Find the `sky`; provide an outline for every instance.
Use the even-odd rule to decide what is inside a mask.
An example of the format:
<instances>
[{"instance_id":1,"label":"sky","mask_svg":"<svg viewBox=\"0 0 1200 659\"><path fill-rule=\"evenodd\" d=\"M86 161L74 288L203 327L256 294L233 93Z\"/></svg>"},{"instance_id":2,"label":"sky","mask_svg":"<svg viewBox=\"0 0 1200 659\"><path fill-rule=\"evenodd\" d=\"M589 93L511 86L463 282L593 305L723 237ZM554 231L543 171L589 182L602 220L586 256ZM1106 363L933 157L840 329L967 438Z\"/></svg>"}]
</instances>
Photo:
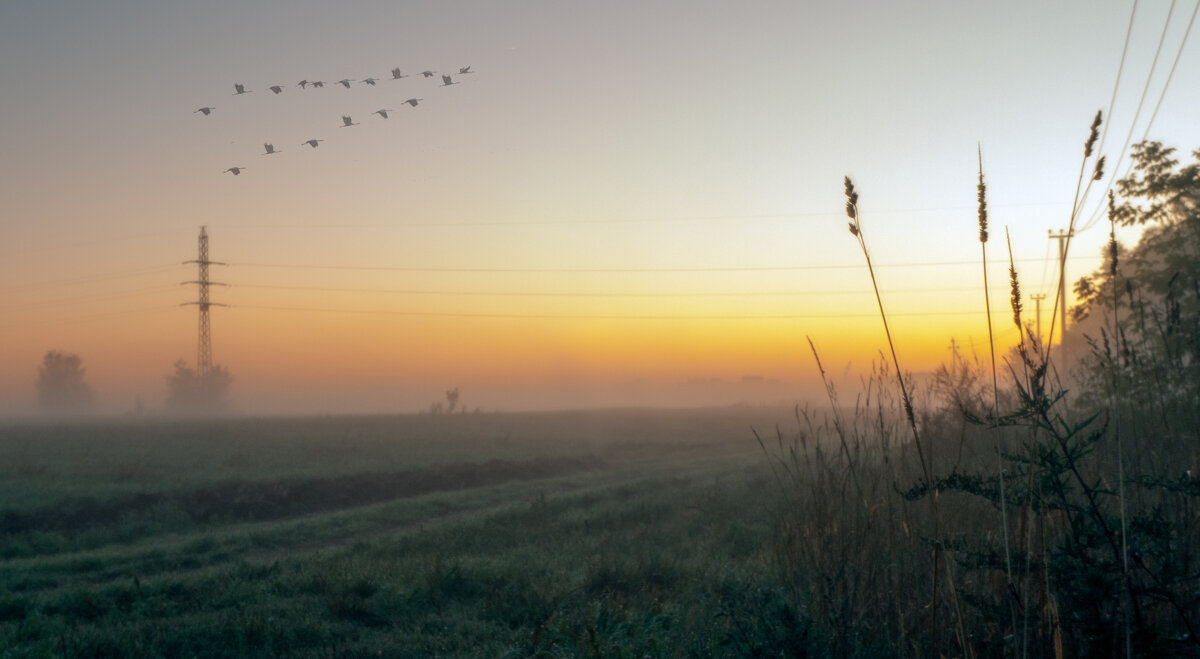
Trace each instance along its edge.
<instances>
[{"instance_id":1,"label":"sky","mask_svg":"<svg viewBox=\"0 0 1200 659\"><path fill-rule=\"evenodd\" d=\"M868 369L886 345L863 256L845 224L842 176L854 178L864 230L903 369L922 374L948 360L950 341L986 355L987 333L975 200L980 148L992 222L987 271L999 346L1017 338L1007 307L1005 227L1026 293L1053 293L1050 232L1067 227L1090 118L1102 109L1110 173L1128 138L1160 140L1186 154L1200 145L1200 44L1184 38L1195 3L1140 2L1121 67L1132 2L561 2L75 1L14 0L0 4L0 301L0 415L31 411L38 364L49 349L79 354L102 413L161 407L173 361L196 361L197 317L194 263L200 226L210 237L213 289L213 358L234 375L234 405L247 413L410 412L426 407L457 385L464 405L488 410L802 399L814 391L813 341L829 371L850 376ZM1104 222L1072 240L1069 282L1099 267ZM1083 205L1084 224L1103 197L1098 185ZM299 80L324 80L324 89L299 88Z\"/></svg>"}]
</instances>

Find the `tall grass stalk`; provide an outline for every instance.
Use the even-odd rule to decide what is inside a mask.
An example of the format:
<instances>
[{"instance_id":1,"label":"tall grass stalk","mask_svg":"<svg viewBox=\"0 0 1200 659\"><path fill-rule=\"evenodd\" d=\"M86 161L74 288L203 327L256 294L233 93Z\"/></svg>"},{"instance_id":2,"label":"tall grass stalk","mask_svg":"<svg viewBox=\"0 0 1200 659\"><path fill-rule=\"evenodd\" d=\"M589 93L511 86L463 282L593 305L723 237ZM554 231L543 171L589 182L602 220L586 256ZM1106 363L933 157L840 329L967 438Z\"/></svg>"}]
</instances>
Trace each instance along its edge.
<instances>
[{"instance_id":1,"label":"tall grass stalk","mask_svg":"<svg viewBox=\"0 0 1200 659\"><path fill-rule=\"evenodd\" d=\"M998 382L993 331L990 309L990 294L988 286L988 277L986 251L986 246L989 238L988 227L988 214L986 196L986 186L982 171L982 160L981 147L977 146L979 165L977 191L978 207L979 239L981 247L983 283L989 343L989 351L993 384L993 400L992 417L998 416Z\"/></svg>"},{"instance_id":2,"label":"tall grass stalk","mask_svg":"<svg viewBox=\"0 0 1200 659\"><path fill-rule=\"evenodd\" d=\"M993 447L997 463L997 476L1001 493L1000 500L1000 508L1005 556L1006 580L1010 587L1013 581L1008 532L1006 502L1004 494L1004 467L998 443L995 438L996 429L995 424L999 414L998 385L993 327L990 309L990 293L988 282L986 247L989 237L986 186L982 170L982 158L981 147L977 143L978 169L977 199L978 205L977 216L979 227L979 239L981 246L981 255L986 316L988 331L988 342L993 389L993 396L991 416ZM1014 629L1016 614L1011 598L1005 597Z\"/></svg>"},{"instance_id":3,"label":"tall grass stalk","mask_svg":"<svg viewBox=\"0 0 1200 659\"><path fill-rule=\"evenodd\" d=\"M855 462L851 455L847 439L846 428L842 421L836 389L833 383L829 380L821 362L818 352L811 338L806 336L829 400L831 405L835 433L838 437L844 455L849 473L855 485L861 503L865 507L867 503L863 496L863 489L855 468Z\"/></svg>"},{"instance_id":4,"label":"tall grass stalk","mask_svg":"<svg viewBox=\"0 0 1200 659\"><path fill-rule=\"evenodd\" d=\"M935 488L930 499L930 512L933 524L932 543L931 592L929 633L930 637L929 653L932 658L938 656L938 573L941 556L941 546L938 509L939 492L934 483L931 461L933 456L926 457L916 422L913 403L899 363L868 250L863 233L857 207L858 195L850 178L844 176L844 191L846 198L846 213L850 220L849 231L856 239L864 255L884 329L897 380L901 391L903 405L918 454L925 482Z\"/></svg>"},{"instance_id":5,"label":"tall grass stalk","mask_svg":"<svg viewBox=\"0 0 1200 659\"><path fill-rule=\"evenodd\" d=\"M1094 147L1099 137L1099 129L1102 123L1102 111L1097 111L1089 130L1089 136L1085 142L1084 155L1082 160L1067 230L1060 256L1059 271L1059 284L1056 288L1055 303L1052 309L1050 330L1046 342L1045 359L1049 361L1057 315L1061 304L1064 309L1067 302L1064 298L1062 283L1066 278L1065 265L1079 212L1082 202L1080 190L1084 191L1082 197L1086 197L1087 190L1083 188L1083 179L1088 159L1092 156ZM1090 183L1103 177L1104 159L1102 155L1095 163ZM1065 326L1059 330L1065 334Z\"/></svg>"},{"instance_id":6,"label":"tall grass stalk","mask_svg":"<svg viewBox=\"0 0 1200 659\"><path fill-rule=\"evenodd\" d=\"M927 482L932 482L932 472L925 455L915 420L914 409L895 350L888 323L868 249L865 243L857 208L858 195L850 179L847 175L844 179L844 188L846 199L846 212L851 221L849 225L849 231L857 240L865 258L888 344L897 379L901 392L905 413L913 435L924 477Z\"/></svg>"},{"instance_id":7,"label":"tall grass stalk","mask_svg":"<svg viewBox=\"0 0 1200 659\"><path fill-rule=\"evenodd\" d=\"M1131 597L1130 587L1129 553L1127 538L1128 532L1126 510L1124 462L1121 426L1121 382L1120 347L1118 342L1111 362L1113 383L1109 406L1113 414L1113 431L1116 444L1118 479L1117 477L1119 510L1121 522L1121 542L1123 577L1122 582L1125 590L1123 624L1125 657L1132 657L1130 621ZM1115 235L1115 224L1116 214L1114 193L1110 190L1108 194L1108 217L1110 224L1110 238L1108 246L1110 260L1109 267L1110 282L1112 293L1113 336L1115 341L1120 342L1119 312L1118 261L1118 246Z\"/></svg>"},{"instance_id":8,"label":"tall grass stalk","mask_svg":"<svg viewBox=\"0 0 1200 659\"><path fill-rule=\"evenodd\" d=\"M1028 588L1022 588L1025 598L1017 599L1015 582L1013 578L1007 519L1005 511L1006 494L1003 464L998 446L994 444L999 470L999 486L1003 523L1005 562L1007 579L1008 598L1014 633L1016 632L1016 613L1012 610L1013 603L1020 604L1023 619L1022 628L1022 657L1026 656L1028 649ZM1025 379L1029 383L1028 365L1030 361L1026 353L1024 328L1022 324L1021 315L1023 308L1019 281L1011 246L1011 238L1007 225L1005 231L1007 251L1009 259L1010 303L1013 314L1013 321L1019 336L1018 350L1022 357L1022 365L1026 368ZM1025 502L1022 506L1021 521L1018 530L1018 541L1027 531L1026 519L1029 511L1029 502L1028 493L1032 488L1027 484ZM1022 583L1028 582L1031 552L1027 541L1025 551L1025 576ZM1028 478L1032 479L1033 471L1029 469ZM1032 347L1037 348L1036 341Z\"/></svg>"}]
</instances>

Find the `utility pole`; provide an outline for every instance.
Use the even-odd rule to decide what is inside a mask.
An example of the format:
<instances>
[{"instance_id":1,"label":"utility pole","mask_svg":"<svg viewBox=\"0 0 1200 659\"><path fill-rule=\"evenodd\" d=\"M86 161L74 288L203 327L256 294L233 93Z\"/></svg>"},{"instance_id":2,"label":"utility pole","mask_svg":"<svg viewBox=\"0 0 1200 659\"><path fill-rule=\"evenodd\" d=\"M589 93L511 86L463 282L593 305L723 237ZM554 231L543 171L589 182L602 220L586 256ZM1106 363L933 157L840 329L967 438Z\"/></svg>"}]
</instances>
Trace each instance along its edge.
<instances>
[{"instance_id":1,"label":"utility pole","mask_svg":"<svg viewBox=\"0 0 1200 659\"><path fill-rule=\"evenodd\" d=\"M199 322L197 364L196 373L200 378L204 378L212 368L211 331L210 327L209 310L210 306L228 306L224 304L211 302L209 298L209 287L214 285L223 286L228 284L209 281L208 265L225 265L227 264L208 260L208 237L205 226L201 226L199 236L199 250L198 259L182 262L186 264L198 263L198 280L182 282L182 284L198 284L198 301L182 303L182 305L197 305L199 310Z\"/></svg>"},{"instance_id":2,"label":"utility pole","mask_svg":"<svg viewBox=\"0 0 1200 659\"><path fill-rule=\"evenodd\" d=\"M1036 331L1039 345L1041 341L1041 302L1045 299L1046 295L1044 294L1031 294L1030 297L1035 303Z\"/></svg>"},{"instance_id":3,"label":"utility pole","mask_svg":"<svg viewBox=\"0 0 1200 659\"><path fill-rule=\"evenodd\" d=\"M1065 275L1066 241L1073 236L1073 231L1062 231L1056 234L1048 230L1048 235L1050 239L1055 239L1059 241L1059 280L1058 303L1061 321L1060 338L1060 344L1065 336L1066 324L1066 284ZM1052 320L1051 335L1053 332L1053 322Z\"/></svg>"}]
</instances>

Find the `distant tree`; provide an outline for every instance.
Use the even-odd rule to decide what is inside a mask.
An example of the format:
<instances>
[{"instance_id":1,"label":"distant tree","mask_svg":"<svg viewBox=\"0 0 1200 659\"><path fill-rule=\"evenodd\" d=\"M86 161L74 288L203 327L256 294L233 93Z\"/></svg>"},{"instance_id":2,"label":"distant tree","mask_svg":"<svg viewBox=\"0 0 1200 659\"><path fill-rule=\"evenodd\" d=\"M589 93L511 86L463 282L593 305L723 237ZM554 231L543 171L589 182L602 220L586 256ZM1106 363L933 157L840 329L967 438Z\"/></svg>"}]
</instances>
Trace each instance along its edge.
<instances>
[{"instance_id":1,"label":"distant tree","mask_svg":"<svg viewBox=\"0 0 1200 659\"><path fill-rule=\"evenodd\" d=\"M233 378L227 370L220 366L215 366L202 376L181 359L173 364L174 371L167 379L168 391L167 406L170 411L184 413L211 413L220 411L226 406L229 391Z\"/></svg>"},{"instance_id":2,"label":"distant tree","mask_svg":"<svg viewBox=\"0 0 1200 659\"><path fill-rule=\"evenodd\" d=\"M453 413L460 398L458 387L453 388L455 389L447 390L445 394L447 401L447 413Z\"/></svg>"},{"instance_id":3,"label":"distant tree","mask_svg":"<svg viewBox=\"0 0 1200 659\"><path fill-rule=\"evenodd\" d=\"M91 405L93 394L91 387L84 380L85 371L82 367L82 361L79 356L52 350L46 353L38 370L36 385L39 407L45 411L56 412L79 412L87 410Z\"/></svg>"}]
</instances>

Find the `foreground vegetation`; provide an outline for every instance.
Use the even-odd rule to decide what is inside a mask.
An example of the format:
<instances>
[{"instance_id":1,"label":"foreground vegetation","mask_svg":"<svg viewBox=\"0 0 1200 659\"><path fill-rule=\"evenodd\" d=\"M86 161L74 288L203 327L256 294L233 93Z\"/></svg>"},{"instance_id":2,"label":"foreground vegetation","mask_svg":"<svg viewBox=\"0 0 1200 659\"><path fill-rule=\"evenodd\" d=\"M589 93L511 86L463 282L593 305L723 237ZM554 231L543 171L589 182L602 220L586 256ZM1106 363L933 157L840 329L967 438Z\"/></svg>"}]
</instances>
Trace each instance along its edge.
<instances>
[{"instance_id":1,"label":"foreground vegetation","mask_svg":"<svg viewBox=\"0 0 1200 659\"><path fill-rule=\"evenodd\" d=\"M781 434L763 447L774 452L777 479L790 501L781 550L784 581L811 589L807 613L823 631L834 655L1085 657L1200 656L1200 297L1200 150L1192 154L1196 162L1180 167L1171 150L1148 142L1134 148L1134 174L1118 183L1123 200L1108 196L1110 240L1103 269L1075 285L1083 303L1072 312L1081 323L1061 343L1037 335L1024 323L1019 275L1009 257L1012 321L1023 334L1010 355L956 356L927 391L914 391L893 349L852 410L805 420L797 436ZM1068 233L1074 229L1091 182L1103 179L1104 158L1093 152L1102 119L1098 113L1087 140ZM849 228L871 265L853 182L844 180ZM1148 224L1138 247L1125 251L1115 240L1116 224ZM988 236L986 187L980 164L978 221L985 268Z\"/></svg>"}]
</instances>

